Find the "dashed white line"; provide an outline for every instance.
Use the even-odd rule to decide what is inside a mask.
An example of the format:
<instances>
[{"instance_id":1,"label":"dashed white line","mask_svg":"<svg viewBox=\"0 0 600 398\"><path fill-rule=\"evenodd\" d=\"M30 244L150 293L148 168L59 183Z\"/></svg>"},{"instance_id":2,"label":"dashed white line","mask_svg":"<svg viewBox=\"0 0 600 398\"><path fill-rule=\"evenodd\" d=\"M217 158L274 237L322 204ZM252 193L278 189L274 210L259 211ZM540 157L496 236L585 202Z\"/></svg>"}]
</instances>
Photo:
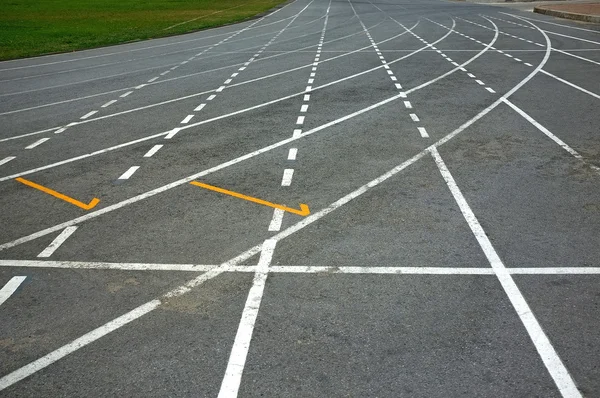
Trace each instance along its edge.
<instances>
[{"instance_id":1,"label":"dashed white line","mask_svg":"<svg viewBox=\"0 0 600 398\"><path fill-rule=\"evenodd\" d=\"M138 170L140 166L133 166L129 169L118 178L120 180L124 180L128 179Z\"/></svg>"},{"instance_id":2,"label":"dashed white line","mask_svg":"<svg viewBox=\"0 0 600 398\"><path fill-rule=\"evenodd\" d=\"M485 85L485 83L480 80L476 80L476 82L480 85Z\"/></svg>"},{"instance_id":3,"label":"dashed white line","mask_svg":"<svg viewBox=\"0 0 600 398\"><path fill-rule=\"evenodd\" d=\"M51 256L78 228L77 226L69 226L64 229L43 251L39 253L37 257L47 258Z\"/></svg>"},{"instance_id":4,"label":"dashed white line","mask_svg":"<svg viewBox=\"0 0 600 398\"><path fill-rule=\"evenodd\" d=\"M305 94L303 100L305 101L309 101L310 99L310 94Z\"/></svg>"},{"instance_id":5,"label":"dashed white line","mask_svg":"<svg viewBox=\"0 0 600 398\"><path fill-rule=\"evenodd\" d=\"M18 289L18 287L22 284L26 278L26 276L16 276L12 277L6 285L0 289L0 306Z\"/></svg>"},{"instance_id":6,"label":"dashed white line","mask_svg":"<svg viewBox=\"0 0 600 398\"><path fill-rule=\"evenodd\" d=\"M291 184L294 172L294 169L285 169L283 175L281 183L281 186L290 186Z\"/></svg>"},{"instance_id":7,"label":"dashed white line","mask_svg":"<svg viewBox=\"0 0 600 398\"><path fill-rule=\"evenodd\" d=\"M284 210L278 209L274 209L273 216L268 228L268 231L280 231L284 213Z\"/></svg>"},{"instance_id":8,"label":"dashed white line","mask_svg":"<svg viewBox=\"0 0 600 398\"><path fill-rule=\"evenodd\" d=\"M157 80L159 78L158 76L153 78L152 78L148 80L148 83L151 83Z\"/></svg>"},{"instance_id":9,"label":"dashed white line","mask_svg":"<svg viewBox=\"0 0 600 398\"><path fill-rule=\"evenodd\" d=\"M420 120L416 114L412 113L411 112L410 116L412 120L416 122L420 121Z\"/></svg>"},{"instance_id":10,"label":"dashed white line","mask_svg":"<svg viewBox=\"0 0 600 398\"><path fill-rule=\"evenodd\" d=\"M426 138L430 137L429 136L425 128L423 127L418 127L418 130L421 136L421 137Z\"/></svg>"},{"instance_id":11,"label":"dashed white line","mask_svg":"<svg viewBox=\"0 0 600 398\"><path fill-rule=\"evenodd\" d=\"M95 110L94 111L90 111L90 112L86 114L79 118L83 120L86 119L95 114L99 111Z\"/></svg>"},{"instance_id":12,"label":"dashed white line","mask_svg":"<svg viewBox=\"0 0 600 398\"><path fill-rule=\"evenodd\" d=\"M61 128L55 131L54 134L59 134L65 131L66 130L66 126L65 128Z\"/></svg>"},{"instance_id":13,"label":"dashed white line","mask_svg":"<svg viewBox=\"0 0 600 398\"><path fill-rule=\"evenodd\" d=\"M182 124L186 124L190 122L189 121L195 116L192 114L191 115L187 115L180 123Z\"/></svg>"},{"instance_id":14,"label":"dashed white line","mask_svg":"<svg viewBox=\"0 0 600 398\"><path fill-rule=\"evenodd\" d=\"M220 86L219 88L214 91L218 92L222 92L226 87L224 86Z\"/></svg>"},{"instance_id":15,"label":"dashed white line","mask_svg":"<svg viewBox=\"0 0 600 398\"><path fill-rule=\"evenodd\" d=\"M125 93L121 95L120 94L120 98L124 98L131 94L132 92L133 94L133 91L129 91Z\"/></svg>"},{"instance_id":16,"label":"dashed white line","mask_svg":"<svg viewBox=\"0 0 600 398\"><path fill-rule=\"evenodd\" d=\"M32 149L36 147L49 140L51 139L49 138L43 138L36 141L28 146L25 147L25 149Z\"/></svg>"},{"instance_id":17,"label":"dashed white line","mask_svg":"<svg viewBox=\"0 0 600 398\"><path fill-rule=\"evenodd\" d=\"M301 107L301 108L300 112L304 113L307 112L309 105L307 104L303 104Z\"/></svg>"},{"instance_id":18,"label":"dashed white line","mask_svg":"<svg viewBox=\"0 0 600 398\"><path fill-rule=\"evenodd\" d=\"M297 125L301 125L303 124L305 120L305 116L298 116L296 123Z\"/></svg>"},{"instance_id":19,"label":"dashed white line","mask_svg":"<svg viewBox=\"0 0 600 398\"><path fill-rule=\"evenodd\" d=\"M211 95L207 98L207 101L211 101L212 100L217 96L213 94Z\"/></svg>"},{"instance_id":20,"label":"dashed white line","mask_svg":"<svg viewBox=\"0 0 600 398\"><path fill-rule=\"evenodd\" d=\"M168 139L170 139L174 137L180 130L179 128L174 128L163 138Z\"/></svg>"},{"instance_id":21,"label":"dashed white line","mask_svg":"<svg viewBox=\"0 0 600 398\"><path fill-rule=\"evenodd\" d=\"M207 104L203 103L201 104L193 110L195 111L199 111L203 109L206 105Z\"/></svg>"},{"instance_id":22,"label":"dashed white line","mask_svg":"<svg viewBox=\"0 0 600 398\"><path fill-rule=\"evenodd\" d=\"M476 76L471 73L467 73L467 75L471 78L475 78Z\"/></svg>"},{"instance_id":23,"label":"dashed white line","mask_svg":"<svg viewBox=\"0 0 600 398\"><path fill-rule=\"evenodd\" d=\"M485 87L485 89L491 93L496 93L493 89L489 87Z\"/></svg>"},{"instance_id":24,"label":"dashed white line","mask_svg":"<svg viewBox=\"0 0 600 398\"><path fill-rule=\"evenodd\" d=\"M298 150L297 148L290 148L289 150L287 159L290 160L296 160L296 158Z\"/></svg>"},{"instance_id":25,"label":"dashed white line","mask_svg":"<svg viewBox=\"0 0 600 398\"><path fill-rule=\"evenodd\" d=\"M410 101L404 101L404 106L408 109L412 109L412 105Z\"/></svg>"},{"instance_id":26,"label":"dashed white line","mask_svg":"<svg viewBox=\"0 0 600 398\"><path fill-rule=\"evenodd\" d=\"M117 100L112 100L110 101L109 101L101 106L103 108L105 108L117 102Z\"/></svg>"},{"instance_id":27,"label":"dashed white line","mask_svg":"<svg viewBox=\"0 0 600 398\"><path fill-rule=\"evenodd\" d=\"M144 157L148 158L153 156L156 152L162 148L164 146L161 144L159 144L154 146L142 157Z\"/></svg>"},{"instance_id":28,"label":"dashed white line","mask_svg":"<svg viewBox=\"0 0 600 398\"><path fill-rule=\"evenodd\" d=\"M1 160L0 161L0 165L3 165L15 159L17 157L13 156L10 156L5 158Z\"/></svg>"}]
</instances>

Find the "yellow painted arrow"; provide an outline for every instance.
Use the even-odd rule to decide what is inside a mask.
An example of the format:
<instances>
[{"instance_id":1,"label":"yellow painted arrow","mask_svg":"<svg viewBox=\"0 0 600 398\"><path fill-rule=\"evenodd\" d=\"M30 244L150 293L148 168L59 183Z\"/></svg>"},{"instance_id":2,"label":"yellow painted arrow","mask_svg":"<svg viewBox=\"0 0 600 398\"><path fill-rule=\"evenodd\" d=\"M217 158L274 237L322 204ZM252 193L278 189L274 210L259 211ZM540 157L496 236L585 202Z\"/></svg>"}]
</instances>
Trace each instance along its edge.
<instances>
[{"instance_id":1,"label":"yellow painted arrow","mask_svg":"<svg viewBox=\"0 0 600 398\"><path fill-rule=\"evenodd\" d=\"M190 184L214 191L246 200L259 204L274 208L280 209L288 212L302 216L308 216L310 213L309 207L305 204L300 204L300 210L273 203L260 199L224 189L218 187L195 181L191 181Z\"/></svg>"},{"instance_id":2,"label":"yellow painted arrow","mask_svg":"<svg viewBox=\"0 0 600 398\"><path fill-rule=\"evenodd\" d=\"M98 204L100 200L94 197L89 204L86 204L69 197L58 192L35 183L20 177L16 178L16 182L17 181L31 187L39 190L43 192L65 201L79 207L85 210L89 210L93 208Z\"/></svg>"}]
</instances>

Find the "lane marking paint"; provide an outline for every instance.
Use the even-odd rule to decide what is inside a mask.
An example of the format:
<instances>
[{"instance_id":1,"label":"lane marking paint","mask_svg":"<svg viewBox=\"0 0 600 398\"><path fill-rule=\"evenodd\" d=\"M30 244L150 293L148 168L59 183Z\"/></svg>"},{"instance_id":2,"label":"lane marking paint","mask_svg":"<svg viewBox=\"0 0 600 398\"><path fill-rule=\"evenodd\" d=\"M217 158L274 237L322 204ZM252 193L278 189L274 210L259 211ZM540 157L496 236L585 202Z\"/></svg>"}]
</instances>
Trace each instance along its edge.
<instances>
[{"instance_id":1,"label":"lane marking paint","mask_svg":"<svg viewBox=\"0 0 600 398\"><path fill-rule=\"evenodd\" d=\"M49 138L42 138L24 148L27 149L32 149L36 147L49 140L51 139Z\"/></svg>"},{"instance_id":2,"label":"lane marking paint","mask_svg":"<svg viewBox=\"0 0 600 398\"><path fill-rule=\"evenodd\" d=\"M485 83L480 80L476 80L476 82L480 85L485 85Z\"/></svg>"},{"instance_id":3,"label":"lane marking paint","mask_svg":"<svg viewBox=\"0 0 600 398\"><path fill-rule=\"evenodd\" d=\"M65 127L63 128L61 128L55 131L54 134L59 134L63 132L68 128Z\"/></svg>"},{"instance_id":4,"label":"lane marking paint","mask_svg":"<svg viewBox=\"0 0 600 398\"><path fill-rule=\"evenodd\" d=\"M217 96L213 94L211 95L207 98L207 101L211 101L212 100Z\"/></svg>"},{"instance_id":5,"label":"lane marking paint","mask_svg":"<svg viewBox=\"0 0 600 398\"><path fill-rule=\"evenodd\" d=\"M161 144L159 144L154 146L142 157L144 157L148 158L153 156L156 152L162 148L164 146Z\"/></svg>"},{"instance_id":6,"label":"lane marking paint","mask_svg":"<svg viewBox=\"0 0 600 398\"><path fill-rule=\"evenodd\" d=\"M296 158L298 150L297 148L290 148L289 151L287 159L290 160L296 160Z\"/></svg>"},{"instance_id":7,"label":"lane marking paint","mask_svg":"<svg viewBox=\"0 0 600 398\"><path fill-rule=\"evenodd\" d=\"M84 120L97 113L99 111L95 110L94 111L90 111L90 112L86 114L79 118L82 120Z\"/></svg>"},{"instance_id":8,"label":"lane marking paint","mask_svg":"<svg viewBox=\"0 0 600 398\"><path fill-rule=\"evenodd\" d=\"M268 231L279 231L281 227L282 222L284 213L286 213L283 210L279 209L274 209L273 216L268 228Z\"/></svg>"},{"instance_id":9,"label":"lane marking paint","mask_svg":"<svg viewBox=\"0 0 600 398\"><path fill-rule=\"evenodd\" d=\"M496 93L493 89L489 87L485 87L485 89L491 93Z\"/></svg>"},{"instance_id":10,"label":"lane marking paint","mask_svg":"<svg viewBox=\"0 0 600 398\"><path fill-rule=\"evenodd\" d=\"M201 104L194 109L194 111L199 111L203 109L206 105L207 104L203 103Z\"/></svg>"},{"instance_id":11,"label":"lane marking paint","mask_svg":"<svg viewBox=\"0 0 600 398\"><path fill-rule=\"evenodd\" d=\"M527 331L542 360L563 397L582 397L569 373L542 328L515 282L505 266L466 200L436 148L432 147L430 151L440 172L463 215L489 262L505 292Z\"/></svg>"},{"instance_id":12,"label":"lane marking paint","mask_svg":"<svg viewBox=\"0 0 600 398\"><path fill-rule=\"evenodd\" d=\"M189 123L189 121L195 116L192 114L187 116L179 123L183 124L185 124Z\"/></svg>"},{"instance_id":13,"label":"lane marking paint","mask_svg":"<svg viewBox=\"0 0 600 398\"><path fill-rule=\"evenodd\" d=\"M425 128L423 127L418 127L418 130L421 136L421 137L426 138L430 137L429 136Z\"/></svg>"},{"instance_id":14,"label":"lane marking paint","mask_svg":"<svg viewBox=\"0 0 600 398\"><path fill-rule=\"evenodd\" d=\"M595 98L600 99L600 95L599 95L579 86L561 78L544 70L541 70L541 72L557 80L574 88L591 96Z\"/></svg>"},{"instance_id":15,"label":"lane marking paint","mask_svg":"<svg viewBox=\"0 0 600 398\"><path fill-rule=\"evenodd\" d=\"M121 180L125 180L128 179L138 170L140 166L132 166L124 173L117 179Z\"/></svg>"},{"instance_id":16,"label":"lane marking paint","mask_svg":"<svg viewBox=\"0 0 600 398\"><path fill-rule=\"evenodd\" d=\"M411 112L410 116L413 121L416 122L420 121L420 120L416 114L412 113Z\"/></svg>"},{"instance_id":17,"label":"lane marking paint","mask_svg":"<svg viewBox=\"0 0 600 398\"><path fill-rule=\"evenodd\" d=\"M168 139L170 139L174 137L181 129L179 128L174 128L163 138Z\"/></svg>"},{"instance_id":18,"label":"lane marking paint","mask_svg":"<svg viewBox=\"0 0 600 398\"><path fill-rule=\"evenodd\" d=\"M93 208L98 204L100 200L96 198L92 199L89 204L86 204L53 190L20 177L14 179L21 183L30 187L41 191L47 194L55 197L62 200L81 208L85 210L89 210Z\"/></svg>"},{"instance_id":19,"label":"lane marking paint","mask_svg":"<svg viewBox=\"0 0 600 398\"><path fill-rule=\"evenodd\" d=\"M261 303L270 266L277 241L272 239L268 239L263 243L260 257L249 293L242 314L223 380L219 391L218 398L233 398L237 396L250 345L255 324Z\"/></svg>"},{"instance_id":20,"label":"lane marking paint","mask_svg":"<svg viewBox=\"0 0 600 398\"><path fill-rule=\"evenodd\" d=\"M408 109L412 109L412 105L410 101L404 101L404 106Z\"/></svg>"},{"instance_id":21,"label":"lane marking paint","mask_svg":"<svg viewBox=\"0 0 600 398\"><path fill-rule=\"evenodd\" d=\"M121 96L120 94L120 98L124 98L131 94L132 92L133 94L133 91L129 91L125 93L124 92Z\"/></svg>"},{"instance_id":22,"label":"lane marking paint","mask_svg":"<svg viewBox=\"0 0 600 398\"><path fill-rule=\"evenodd\" d=\"M47 258L51 256L78 228L77 226L71 226L66 228L46 247L43 251L39 253L37 257Z\"/></svg>"},{"instance_id":23,"label":"lane marking paint","mask_svg":"<svg viewBox=\"0 0 600 398\"><path fill-rule=\"evenodd\" d=\"M112 100L110 101L109 101L101 106L103 108L105 108L117 102L117 100Z\"/></svg>"},{"instance_id":24,"label":"lane marking paint","mask_svg":"<svg viewBox=\"0 0 600 398\"><path fill-rule=\"evenodd\" d=\"M15 159L17 157L13 156L9 156L1 160L0 161L0 165L3 165Z\"/></svg>"},{"instance_id":25,"label":"lane marking paint","mask_svg":"<svg viewBox=\"0 0 600 398\"><path fill-rule=\"evenodd\" d=\"M306 116L298 116L296 123L298 125L302 125L304 123L305 117Z\"/></svg>"},{"instance_id":26,"label":"lane marking paint","mask_svg":"<svg viewBox=\"0 0 600 398\"><path fill-rule=\"evenodd\" d=\"M15 276L10 279L2 289L0 289L0 305L2 305L19 287L25 280L27 276Z\"/></svg>"},{"instance_id":27,"label":"lane marking paint","mask_svg":"<svg viewBox=\"0 0 600 398\"><path fill-rule=\"evenodd\" d=\"M294 172L294 169L285 169L283 175L281 183L281 186L290 186L291 184Z\"/></svg>"},{"instance_id":28,"label":"lane marking paint","mask_svg":"<svg viewBox=\"0 0 600 398\"><path fill-rule=\"evenodd\" d=\"M305 204L300 204L300 210L295 209L284 206L253 197L217 187L196 181L191 181L190 184L203 188L221 193L227 195L233 196L237 198L245 200L262 205L279 209L295 214L299 215L304 217L310 214L309 207Z\"/></svg>"}]
</instances>

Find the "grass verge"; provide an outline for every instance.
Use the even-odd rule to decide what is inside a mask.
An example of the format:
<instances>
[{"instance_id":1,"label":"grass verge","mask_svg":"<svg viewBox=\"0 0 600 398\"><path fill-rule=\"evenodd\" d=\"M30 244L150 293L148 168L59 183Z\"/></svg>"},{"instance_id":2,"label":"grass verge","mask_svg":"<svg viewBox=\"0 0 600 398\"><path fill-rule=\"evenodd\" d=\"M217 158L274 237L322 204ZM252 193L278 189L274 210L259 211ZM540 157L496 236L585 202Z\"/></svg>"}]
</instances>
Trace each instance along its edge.
<instances>
[{"instance_id":1,"label":"grass verge","mask_svg":"<svg viewBox=\"0 0 600 398\"><path fill-rule=\"evenodd\" d=\"M19 58L51 53L71 51L120 43L185 33L240 21L265 12L286 0L3 0L0 15L0 60Z\"/></svg>"}]
</instances>

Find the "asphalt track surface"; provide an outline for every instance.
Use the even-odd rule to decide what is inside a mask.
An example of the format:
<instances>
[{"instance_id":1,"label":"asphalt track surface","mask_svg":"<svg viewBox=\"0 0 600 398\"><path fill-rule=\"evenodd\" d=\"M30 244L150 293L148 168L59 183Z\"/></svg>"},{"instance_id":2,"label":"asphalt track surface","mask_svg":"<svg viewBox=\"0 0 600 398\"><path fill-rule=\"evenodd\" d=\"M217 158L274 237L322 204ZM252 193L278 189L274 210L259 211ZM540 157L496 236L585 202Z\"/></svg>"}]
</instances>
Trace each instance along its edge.
<instances>
[{"instance_id":1,"label":"asphalt track surface","mask_svg":"<svg viewBox=\"0 0 600 398\"><path fill-rule=\"evenodd\" d=\"M80 52L0 63L0 396L97 396L444 397L455 396L508 397L600 397L600 157L600 31L593 27L492 6L446 2L296 0L258 20L199 33Z\"/></svg>"}]
</instances>

